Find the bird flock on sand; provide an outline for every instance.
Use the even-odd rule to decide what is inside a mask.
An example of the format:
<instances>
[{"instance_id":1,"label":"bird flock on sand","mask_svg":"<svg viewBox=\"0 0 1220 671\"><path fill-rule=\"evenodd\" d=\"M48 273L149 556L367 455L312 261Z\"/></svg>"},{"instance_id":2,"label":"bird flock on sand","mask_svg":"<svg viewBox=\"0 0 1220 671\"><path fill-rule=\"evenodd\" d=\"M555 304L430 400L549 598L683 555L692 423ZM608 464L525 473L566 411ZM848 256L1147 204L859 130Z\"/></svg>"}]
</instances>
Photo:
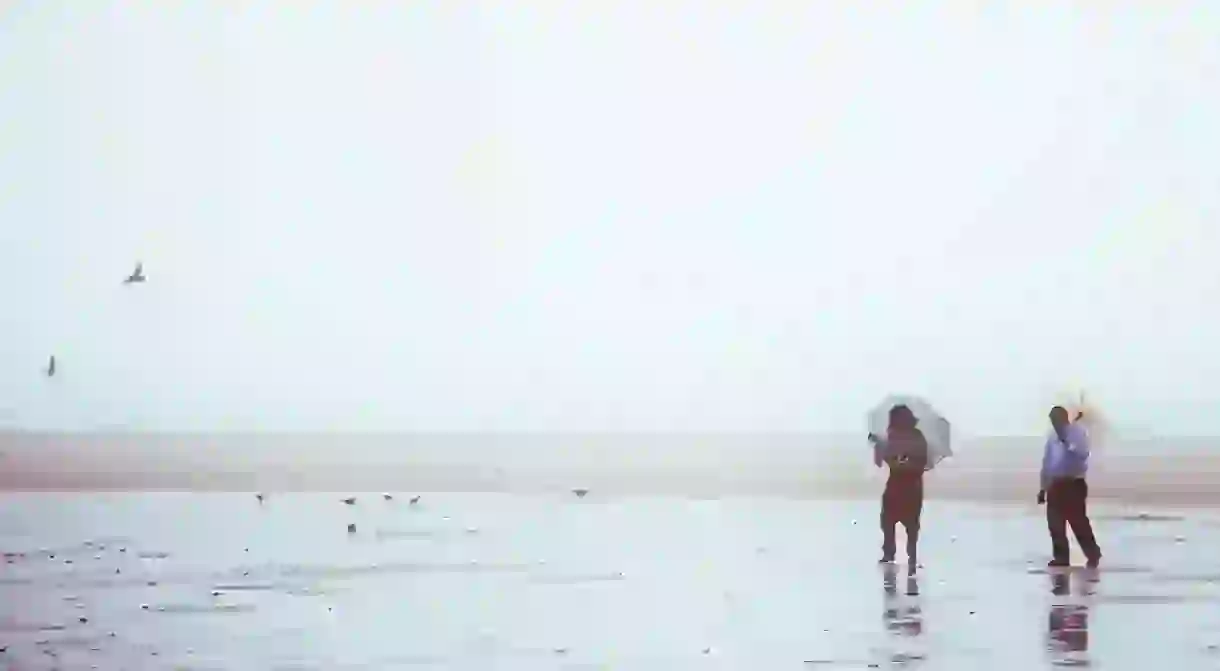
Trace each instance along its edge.
<instances>
[{"instance_id":1,"label":"bird flock on sand","mask_svg":"<svg viewBox=\"0 0 1220 671\"><path fill-rule=\"evenodd\" d=\"M124 286L145 283L147 279L144 271L142 262L137 262L132 273L125 278L122 283ZM44 372L47 377L54 377L58 371L56 355L52 354L49 358L46 366Z\"/></svg>"},{"instance_id":2,"label":"bird flock on sand","mask_svg":"<svg viewBox=\"0 0 1220 671\"><path fill-rule=\"evenodd\" d=\"M348 506L355 506L358 502L358 498L353 496L340 499L340 502ZM260 505L264 504L268 498L266 494L260 492L255 494L256 499ZM415 495L409 499L409 505L414 506L419 504L422 498L422 495ZM357 526L353 523L347 524L347 533L352 534L357 533ZM395 499L392 494L386 493L382 495L383 500L387 502L391 502Z\"/></svg>"},{"instance_id":3,"label":"bird flock on sand","mask_svg":"<svg viewBox=\"0 0 1220 671\"><path fill-rule=\"evenodd\" d=\"M340 503L349 506L355 506L358 502L358 498L353 496L340 499ZM576 488L570 491L578 498L584 498L590 491L584 488ZM266 494L259 492L254 495L260 506L265 504L268 498ZM422 495L414 495L408 501L411 506L416 506L422 501ZM354 522L347 525L347 533L352 534L357 533L357 526ZM389 502L394 501L394 495L385 492L382 496L384 501ZM467 527L467 533L478 533L477 527Z\"/></svg>"}]
</instances>

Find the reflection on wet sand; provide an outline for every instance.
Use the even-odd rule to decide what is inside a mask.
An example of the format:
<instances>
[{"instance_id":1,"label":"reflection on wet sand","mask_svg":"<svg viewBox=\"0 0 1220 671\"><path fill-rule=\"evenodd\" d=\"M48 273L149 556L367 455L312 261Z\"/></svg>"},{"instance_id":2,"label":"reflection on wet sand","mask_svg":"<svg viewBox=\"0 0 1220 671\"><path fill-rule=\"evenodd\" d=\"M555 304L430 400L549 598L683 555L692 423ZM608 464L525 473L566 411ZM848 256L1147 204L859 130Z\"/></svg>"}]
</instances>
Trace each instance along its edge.
<instances>
[{"instance_id":1,"label":"reflection on wet sand","mask_svg":"<svg viewBox=\"0 0 1220 671\"><path fill-rule=\"evenodd\" d=\"M1099 524L1112 549L1101 585L1092 571L1046 569L1044 524L1032 502L1026 511L942 502L935 508L947 533L928 539L934 567L909 578L900 566L845 561L827 548L871 548L876 529L850 522L875 513L873 501L578 499L565 491L556 498L434 493L426 505L384 506L381 493L361 495L355 508L337 502L343 494L277 494L260 508L250 494L216 495L0 495L0 669L108 669L643 668L978 669L1016 671L1047 667L1211 669L1219 653L1212 605L1220 601L1220 575L1208 559L1220 545L1220 527L1209 527L1196 512L1183 521L1154 522L1160 538L1189 537L1190 543L1143 542L1154 515ZM355 521L363 531L353 540L342 529Z\"/></svg>"},{"instance_id":2,"label":"reflection on wet sand","mask_svg":"<svg viewBox=\"0 0 1220 671\"><path fill-rule=\"evenodd\" d=\"M1053 600L1048 614L1047 637L1046 647L1051 659L1051 663L1057 666L1090 666L1089 647L1089 604L1071 600L1074 581L1078 598L1086 598L1093 595L1100 574L1094 570L1077 571L1065 570L1050 573Z\"/></svg>"},{"instance_id":3,"label":"reflection on wet sand","mask_svg":"<svg viewBox=\"0 0 1220 671\"><path fill-rule=\"evenodd\" d=\"M897 568L887 563L883 568L883 586L885 595L883 601L883 621L888 632L899 639L899 643L908 642L921 636L923 632L923 619L921 606L918 600L919 592L918 579L913 575L907 575L904 594L898 591ZM891 653L889 661L898 665L924 660L925 656L922 652L908 649L904 645Z\"/></svg>"}]
</instances>

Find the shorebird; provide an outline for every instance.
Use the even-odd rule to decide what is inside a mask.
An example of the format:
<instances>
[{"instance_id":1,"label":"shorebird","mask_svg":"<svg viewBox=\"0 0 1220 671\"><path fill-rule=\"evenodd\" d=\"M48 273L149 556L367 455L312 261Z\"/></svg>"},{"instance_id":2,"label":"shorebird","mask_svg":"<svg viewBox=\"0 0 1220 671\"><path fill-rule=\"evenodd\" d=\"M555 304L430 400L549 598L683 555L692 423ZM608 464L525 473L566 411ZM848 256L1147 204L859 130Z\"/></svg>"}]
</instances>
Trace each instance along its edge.
<instances>
[{"instance_id":1,"label":"shorebird","mask_svg":"<svg viewBox=\"0 0 1220 671\"><path fill-rule=\"evenodd\" d=\"M143 267L141 262L137 262L135 269L132 274L125 279L123 283L125 284L142 283L146 281L146 277L143 272Z\"/></svg>"},{"instance_id":2,"label":"shorebird","mask_svg":"<svg viewBox=\"0 0 1220 671\"><path fill-rule=\"evenodd\" d=\"M350 506L351 505L355 505L356 501L356 497L347 497L349 498L342 499L342 503L343 503Z\"/></svg>"},{"instance_id":3,"label":"shorebird","mask_svg":"<svg viewBox=\"0 0 1220 671\"><path fill-rule=\"evenodd\" d=\"M263 494L259 493L255 495L257 499L260 504L264 503L265 498Z\"/></svg>"},{"instance_id":4,"label":"shorebird","mask_svg":"<svg viewBox=\"0 0 1220 671\"><path fill-rule=\"evenodd\" d=\"M571 491L579 498L583 498L589 493L589 489L580 488L576 488Z\"/></svg>"},{"instance_id":5,"label":"shorebird","mask_svg":"<svg viewBox=\"0 0 1220 671\"><path fill-rule=\"evenodd\" d=\"M389 501L393 500L393 495L387 493L382 495L385 501Z\"/></svg>"},{"instance_id":6,"label":"shorebird","mask_svg":"<svg viewBox=\"0 0 1220 671\"><path fill-rule=\"evenodd\" d=\"M48 364L45 370L46 375L50 377L54 376L56 372L56 357L52 355L49 358Z\"/></svg>"},{"instance_id":7,"label":"shorebird","mask_svg":"<svg viewBox=\"0 0 1220 671\"><path fill-rule=\"evenodd\" d=\"M411 505L415 505L419 503L421 499L421 495L417 495L413 497L412 497L409 502Z\"/></svg>"}]
</instances>

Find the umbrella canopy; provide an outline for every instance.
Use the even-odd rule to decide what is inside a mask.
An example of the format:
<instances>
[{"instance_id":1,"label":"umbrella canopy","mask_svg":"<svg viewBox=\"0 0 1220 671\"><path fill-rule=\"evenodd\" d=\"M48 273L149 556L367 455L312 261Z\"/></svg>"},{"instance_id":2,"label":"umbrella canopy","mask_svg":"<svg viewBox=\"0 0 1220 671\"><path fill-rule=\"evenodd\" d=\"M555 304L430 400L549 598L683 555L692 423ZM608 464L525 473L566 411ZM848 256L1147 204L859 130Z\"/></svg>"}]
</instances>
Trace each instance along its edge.
<instances>
[{"instance_id":1,"label":"umbrella canopy","mask_svg":"<svg viewBox=\"0 0 1220 671\"><path fill-rule=\"evenodd\" d=\"M904 405L911 410L917 420L917 427L923 434L928 444L928 460L926 470L931 470L943 459L952 455L950 436L951 432L949 422L935 410L931 404L918 397L894 395L886 398L868 414L868 432L883 438L887 432L890 411L896 406Z\"/></svg>"}]
</instances>

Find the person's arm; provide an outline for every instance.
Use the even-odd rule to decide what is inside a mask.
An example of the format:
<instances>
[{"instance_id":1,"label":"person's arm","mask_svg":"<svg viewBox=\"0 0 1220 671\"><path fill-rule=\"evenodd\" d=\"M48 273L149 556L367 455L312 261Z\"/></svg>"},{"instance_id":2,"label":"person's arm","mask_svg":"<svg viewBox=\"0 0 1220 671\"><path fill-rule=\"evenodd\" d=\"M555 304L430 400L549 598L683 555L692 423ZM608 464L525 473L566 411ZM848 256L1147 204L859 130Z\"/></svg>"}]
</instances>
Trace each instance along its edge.
<instances>
[{"instance_id":1,"label":"person's arm","mask_svg":"<svg viewBox=\"0 0 1220 671\"><path fill-rule=\"evenodd\" d=\"M890 454L890 446L887 440L871 433L867 436L873 447L874 459L875 466L880 467L889 460Z\"/></svg>"},{"instance_id":2,"label":"person's arm","mask_svg":"<svg viewBox=\"0 0 1220 671\"><path fill-rule=\"evenodd\" d=\"M1040 474L1041 491L1039 498L1041 499L1049 486L1053 475L1052 469L1054 465L1052 462L1054 443L1054 438L1048 438L1045 445Z\"/></svg>"}]
</instances>

